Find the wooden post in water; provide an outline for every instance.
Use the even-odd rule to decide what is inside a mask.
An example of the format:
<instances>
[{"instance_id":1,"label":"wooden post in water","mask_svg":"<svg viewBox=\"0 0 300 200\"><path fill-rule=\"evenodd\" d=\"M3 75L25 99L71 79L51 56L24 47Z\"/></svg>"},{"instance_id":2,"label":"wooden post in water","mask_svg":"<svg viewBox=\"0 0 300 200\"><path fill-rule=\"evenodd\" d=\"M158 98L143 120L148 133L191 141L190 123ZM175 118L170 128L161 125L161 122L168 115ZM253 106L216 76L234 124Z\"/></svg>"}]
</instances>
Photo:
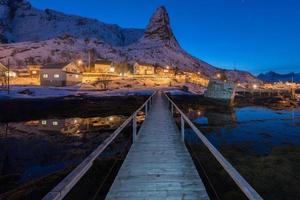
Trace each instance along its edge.
<instances>
[{"instance_id":1,"label":"wooden post in water","mask_svg":"<svg viewBox=\"0 0 300 200\"><path fill-rule=\"evenodd\" d=\"M137 142L136 141L137 133L137 120L136 122L137 113L135 112L133 116L132 123L132 129L133 139L133 143Z\"/></svg>"},{"instance_id":2,"label":"wooden post in water","mask_svg":"<svg viewBox=\"0 0 300 200\"><path fill-rule=\"evenodd\" d=\"M181 114L181 133L182 139L184 142L184 134L185 124L183 116Z\"/></svg>"}]
</instances>

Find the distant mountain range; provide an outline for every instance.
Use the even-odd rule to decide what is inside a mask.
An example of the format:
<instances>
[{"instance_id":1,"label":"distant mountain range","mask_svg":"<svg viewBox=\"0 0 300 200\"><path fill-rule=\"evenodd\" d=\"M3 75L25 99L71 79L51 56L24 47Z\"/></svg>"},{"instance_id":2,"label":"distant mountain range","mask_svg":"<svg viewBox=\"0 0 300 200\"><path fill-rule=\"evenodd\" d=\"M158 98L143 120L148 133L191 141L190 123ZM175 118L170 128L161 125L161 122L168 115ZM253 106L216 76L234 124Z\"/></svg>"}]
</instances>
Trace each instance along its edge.
<instances>
[{"instance_id":1,"label":"distant mountain range","mask_svg":"<svg viewBox=\"0 0 300 200\"><path fill-rule=\"evenodd\" d=\"M53 10L47 9L43 11L35 8L26 0L4 0L0 2L0 62L5 64L9 58L10 63L15 66L24 66L26 62L33 61L38 64L73 61L76 59L87 59L89 51L93 53L93 58L109 59L118 62L141 62L161 66L169 65L181 70L200 73L207 77L214 77L220 69L192 56L182 49L176 39L171 28L169 16L165 8L163 7L158 8L152 17L146 29L130 29L122 28L117 25L106 24L97 20L71 15L67 15ZM248 82L258 82L257 78L247 72L235 70L224 70L228 78L233 81Z\"/></svg>"},{"instance_id":2,"label":"distant mountain range","mask_svg":"<svg viewBox=\"0 0 300 200\"><path fill-rule=\"evenodd\" d=\"M270 72L258 74L257 78L265 82L281 82L279 81L285 82L289 82L293 81L299 83L300 83L300 73L293 73L281 74L271 71Z\"/></svg>"}]
</instances>

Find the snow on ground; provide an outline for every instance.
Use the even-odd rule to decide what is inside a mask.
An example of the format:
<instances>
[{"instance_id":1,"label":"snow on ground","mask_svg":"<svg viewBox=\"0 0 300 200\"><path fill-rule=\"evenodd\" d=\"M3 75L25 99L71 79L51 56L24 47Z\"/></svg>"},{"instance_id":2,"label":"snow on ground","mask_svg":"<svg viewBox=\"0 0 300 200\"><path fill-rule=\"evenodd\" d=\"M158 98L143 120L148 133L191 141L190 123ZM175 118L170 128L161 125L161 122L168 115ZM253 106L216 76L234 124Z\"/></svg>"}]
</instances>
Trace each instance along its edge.
<instances>
[{"instance_id":1,"label":"snow on ground","mask_svg":"<svg viewBox=\"0 0 300 200\"><path fill-rule=\"evenodd\" d=\"M12 86L10 90L10 94L7 93L7 91L1 90L0 93L0 99L38 99L58 97L79 96L91 96L95 97L114 96L118 96L139 95L150 95L153 93L154 89L149 88L139 89L122 89L107 91L85 90L80 90L78 86L68 87L39 87L29 86L31 87L25 86ZM23 91L28 89L30 92L34 92L31 94L21 94L22 90Z\"/></svg>"}]
</instances>

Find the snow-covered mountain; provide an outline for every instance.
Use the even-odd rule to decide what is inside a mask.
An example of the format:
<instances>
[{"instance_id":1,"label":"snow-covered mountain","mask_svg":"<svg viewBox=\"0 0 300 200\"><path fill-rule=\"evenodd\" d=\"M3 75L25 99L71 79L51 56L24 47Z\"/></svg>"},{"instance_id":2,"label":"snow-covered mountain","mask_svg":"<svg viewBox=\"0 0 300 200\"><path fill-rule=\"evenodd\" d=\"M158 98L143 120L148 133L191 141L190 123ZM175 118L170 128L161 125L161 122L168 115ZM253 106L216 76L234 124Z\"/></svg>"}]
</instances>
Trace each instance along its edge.
<instances>
[{"instance_id":1,"label":"snow-covered mountain","mask_svg":"<svg viewBox=\"0 0 300 200\"><path fill-rule=\"evenodd\" d=\"M214 76L220 69L209 64L190 55L181 48L172 31L168 14L164 7L158 8L150 20L149 24L145 30L135 29L123 29L116 25L110 25L98 21L76 16L67 15L51 10L42 11L34 8L25 0L4 0L4 3L0 4L0 36L6 44L0 44L0 62L6 63L9 58L12 65L19 66L24 66L26 62L46 63L53 62L65 62L80 58L86 59L89 51L93 51L93 58L99 58L110 59L115 61L142 62L162 66L169 65L177 68L181 70L199 72L208 77ZM227 76L232 80L238 80L244 82L253 82L258 80L248 72L226 70Z\"/></svg>"},{"instance_id":2,"label":"snow-covered mountain","mask_svg":"<svg viewBox=\"0 0 300 200\"><path fill-rule=\"evenodd\" d=\"M293 81L299 83L300 83L300 73L295 73L281 74L271 71L270 72L264 73L262 73L258 75L258 79L259 79L266 82L280 82L280 81L284 82L288 81L289 82Z\"/></svg>"},{"instance_id":3,"label":"snow-covered mountain","mask_svg":"<svg viewBox=\"0 0 300 200\"><path fill-rule=\"evenodd\" d=\"M140 29L124 29L116 25L112 25L101 22L97 20L90 19L72 15L68 15L48 9L44 11L33 8L27 0L0 0L0 38L3 43L34 41L35 42L51 39L64 35L70 35L79 39L94 38L115 46L122 46L130 44L137 41L138 39L142 37L144 30Z\"/></svg>"}]
</instances>

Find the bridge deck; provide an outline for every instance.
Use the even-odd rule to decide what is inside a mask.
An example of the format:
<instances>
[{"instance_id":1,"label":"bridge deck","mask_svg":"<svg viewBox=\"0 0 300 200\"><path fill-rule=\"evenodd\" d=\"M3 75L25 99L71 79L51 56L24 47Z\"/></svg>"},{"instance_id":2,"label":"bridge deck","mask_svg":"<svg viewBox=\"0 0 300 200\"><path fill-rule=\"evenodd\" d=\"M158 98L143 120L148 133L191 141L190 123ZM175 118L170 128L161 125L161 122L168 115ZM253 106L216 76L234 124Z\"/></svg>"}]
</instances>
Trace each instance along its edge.
<instances>
[{"instance_id":1,"label":"bridge deck","mask_svg":"<svg viewBox=\"0 0 300 200\"><path fill-rule=\"evenodd\" d=\"M163 98L161 93L157 93L153 100L153 105L147 117L140 130L136 143L133 144L106 198L107 199L169 199L209 199L205 188L200 178L192 160L181 138L180 133L168 109L167 101Z\"/></svg>"}]
</instances>

